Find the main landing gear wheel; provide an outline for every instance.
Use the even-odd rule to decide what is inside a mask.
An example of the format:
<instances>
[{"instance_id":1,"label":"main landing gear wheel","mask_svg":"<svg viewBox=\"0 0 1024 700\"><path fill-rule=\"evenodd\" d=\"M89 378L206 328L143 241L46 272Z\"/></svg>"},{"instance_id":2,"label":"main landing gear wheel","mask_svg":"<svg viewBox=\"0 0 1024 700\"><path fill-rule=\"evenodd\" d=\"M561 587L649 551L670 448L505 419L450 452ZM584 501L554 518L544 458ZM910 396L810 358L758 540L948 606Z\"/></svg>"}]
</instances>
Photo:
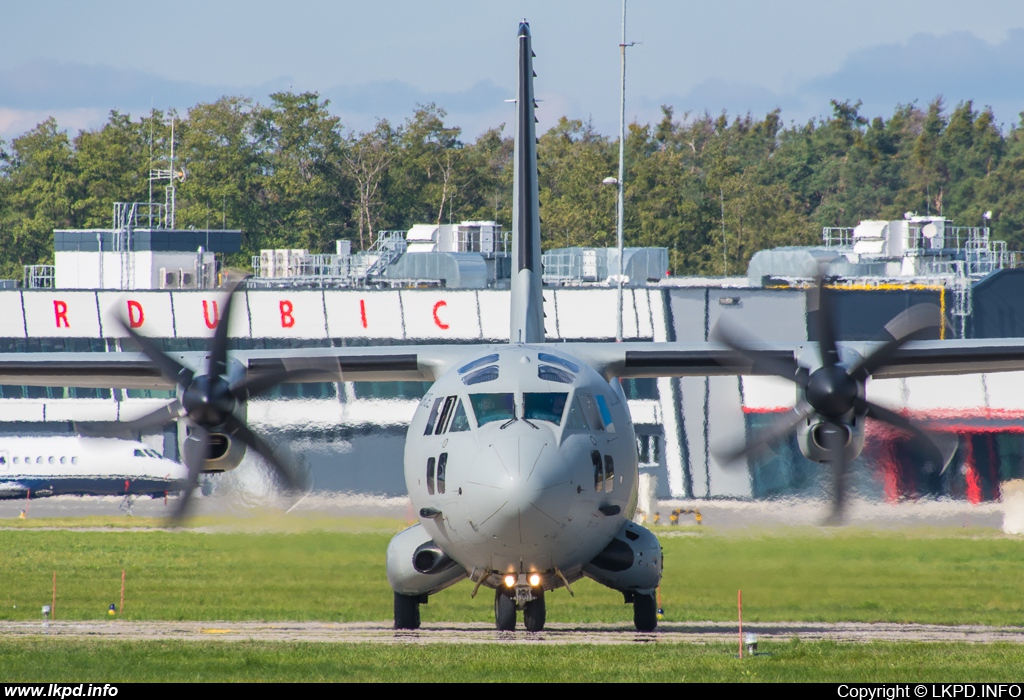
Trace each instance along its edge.
<instances>
[{"instance_id":1,"label":"main landing gear wheel","mask_svg":"<svg viewBox=\"0 0 1024 700\"><path fill-rule=\"evenodd\" d=\"M414 596L406 595L394 592L394 628L414 630L420 628L420 614L419 610L420 600L420 596Z\"/></svg>"},{"instance_id":2,"label":"main landing gear wheel","mask_svg":"<svg viewBox=\"0 0 1024 700\"><path fill-rule=\"evenodd\" d=\"M530 632L538 632L543 630L546 617L546 609L543 589L533 594L537 597L525 604L523 616L526 630Z\"/></svg>"},{"instance_id":3,"label":"main landing gear wheel","mask_svg":"<svg viewBox=\"0 0 1024 700\"><path fill-rule=\"evenodd\" d=\"M634 623L637 631L644 632L651 632L655 630L657 626L657 602L654 594L647 595L636 593L633 598L634 618Z\"/></svg>"},{"instance_id":4,"label":"main landing gear wheel","mask_svg":"<svg viewBox=\"0 0 1024 700\"><path fill-rule=\"evenodd\" d=\"M515 599L504 593L500 588L495 590L495 619L497 631L511 631L515 629L516 621L516 610Z\"/></svg>"}]
</instances>

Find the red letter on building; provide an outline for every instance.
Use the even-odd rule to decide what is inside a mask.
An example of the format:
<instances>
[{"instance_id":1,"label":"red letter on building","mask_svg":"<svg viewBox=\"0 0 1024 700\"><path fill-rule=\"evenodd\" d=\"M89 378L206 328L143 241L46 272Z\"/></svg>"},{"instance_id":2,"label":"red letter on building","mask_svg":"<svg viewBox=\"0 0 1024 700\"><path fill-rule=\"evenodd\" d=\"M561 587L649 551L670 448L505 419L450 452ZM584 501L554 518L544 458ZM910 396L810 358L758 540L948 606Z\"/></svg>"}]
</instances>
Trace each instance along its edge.
<instances>
[{"instance_id":1,"label":"red letter on building","mask_svg":"<svg viewBox=\"0 0 1024 700\"><path fill-rule=\"evenodd\" d=\"M144 316L142 304L134 300L128 300L127 305L129 326L134 329L142 326L144 322Z\"/></svg>"},{"instance_id":2,"label":"red letter on building","mask_svg":"<svg viewBox=\"0 0 1024 700\"><path fill-rule=\"evenodd\" d=\"M281 300L279 306L281 317L281 324L282 328L289 328L293 327L295 323L295 319L293 315L293 306L291 302L287 300Z\"/></svg>"},{"instance_id":3,"label":"red letter on building","mask_svg":"<svg viewBox=\"0 0 1024 700\"><path fill-rule=\"evenodd\" d=\"M433 318L436 325L443 330L447 330L450 326L441 320L438 315L438 310L442 307L446 306L446 302L442 300L436 303L433 308Z\"/></svg>"},{"instance_id":4,"label":"red letter on building","mask_svg":"<svg viewBox=\"0 0 1024 700\"><path fill-rule=\"evenodd\" d=\"M67 316L67 306L66 302L59 300L54 300L55 323L57 328L64 327L69 329L70 325Z\"/></svg>"},{"instance_id":5,"label":"red letter on building","mask_svg":"<svg viewBox=\"0 0 1024 700\"><path fill-rule=\"evenodd\" d=\"M368 327L366 309L365 304L365 300L361 299L360 302L361 322L364 329Z\"/></svg>"},{"instance_id":6,"label":"red letter on building","mask_svg":"<svg viewBox=\"0 0 1024 700\"><path fill-rule=\"evenodd\" d=\"M211 301L213 312L213 318L211 322L207 300L203 300L202 304L203 306L204 319L206 324L209 329L215 329L219 321L219 313L217 301Z\"/></svg>"}]
</instances>

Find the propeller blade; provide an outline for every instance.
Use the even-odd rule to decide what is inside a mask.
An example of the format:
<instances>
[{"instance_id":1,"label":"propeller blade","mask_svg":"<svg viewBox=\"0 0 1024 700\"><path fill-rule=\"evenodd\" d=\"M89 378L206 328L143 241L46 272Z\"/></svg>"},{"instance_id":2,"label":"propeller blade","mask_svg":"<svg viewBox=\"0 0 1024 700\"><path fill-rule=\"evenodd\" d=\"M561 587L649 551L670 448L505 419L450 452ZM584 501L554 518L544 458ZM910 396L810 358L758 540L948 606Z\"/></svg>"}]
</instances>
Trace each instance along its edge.
<instances>
[{"instance_id":1,"label":"propeller blade","mask_svg":"<svg viewBox=\"0 0 1024 700\"><path fill-rule=\"evenodd\" d=\"M833 494L832 509L825 521L825 525L838 525L842 524L845 508L847 492L849 487L849 464L846 458L846 445L848 433L848 427L828 421L820 433L830 458L829 463L832 475L833 487Z\"/></svg>"},{"instance_id":2,"label":"propeller blade","mask_svg":"<svg viewBox=\"0 0 1024 700\"><path fill-rule=\"evenodd\" d=\"M839 355L836 340L834 315L829 293L824 283L823 267L819 267L819 272L815 279L815 285L808 290L808 299L807 304L808 312L816 312L816 324L817 338L823 366L830 367L839 362Z\"/></svg>"},{"instance_id":3,"label":"propeller blade","mask_svg":"<svg viewBox=\"0 0 1024 700\"><path fill-rule=\"evenodd\" d=\"M192 495L198 484L201 473L209 452L209 433L202 426L192 425L188 436L184 442L182 451L183 461L189 472L188 482L180 498L171 519L179 523L185 518Z\"/></svg>"},{"instance_id":4,"label":"propeller blade","mask_svg":"<svg viewBox=\"0 0 1024 700\"><path fill-rule=\"evenodd\" d=\"M121 327L139 347L142 353L155 364L163 377L181 387L186 387L191 381L194 375L192 371L167 355L155 341L138 333L133 328L118 316L117 321Z\"/></svg>"},{"instance_id":5,"label":"propeller blade","mask_svg":"<svg viewBox=\"0 0 1024 700\"><path fill-rule=\"evenodd\" d=\"M721 342L742 357L750 361L752 369L756 368L759 373L771 374L804 386L806 385L806 373L796 361L785 361L761 351L752 346L752 340L725 319L719 319L711 333L711 339Z\"/></svg>"},{"instance_id":6,"label":"propeller blade","mask_svg":"<svg viewBox=\"0 0 1024 700\"><path fill-rule=\"evenodd\" d=\"M918 304L907 309L892 319L884 328L883 338L885 342L879 349L862 359L851 368L850 375L860 380L866 379L874 372L885 365L905 343L921 336L925 331L941 326L944 320L941 310L936 304Z\"/></svg>"},{"instance_id":7,"label":"propeller blade","mask_svg":"<svg viewBox=\"0 0 1024 700\"><path fill-rule=\"evenodd\" d=\"M936 465L940 465L940 473L944 473L952 460L959 442L954 438L941 439L936 435L925 430L903 415L873 403L865 401L868 417L885 422L892 426L909 433L927 453L929 457Z\"/></svg>"},{"instance_id":8,"label":"propeller blade","mask_svg":"<svg viewBox=\"0 0 1024 700\"><path fill-rule=\"evenodd\" d=\"M117 422L85 422L75 423L76 432L92 436L107 437L114 437L137 432L143 432L147 430L160 427L181 417L184 413L181 403L176 399L147 415L131 421Z\"/></svg>"},{"instance_id":9,"label":"propeller blade","mask_svg":"<svg viewBox=\"0 0 1024 700\"><path fill-rule=\"evenodd\" d=\"M250 430L245 424L230 413L225 422L225 426L230 434L240 439L249 447L255 450L266 460L282 479L287 487L292 490L302 490L304 479L299 476L297 470L283 461L275 452L272 447L261 438Z\"/></svg>"},{"instance_id":10,"label":"propeller blade","mask_svg":"<svg viewBox=\"0 0 1024 700\"><path fill-rule=\"evenodd\" d=\"M223 307L210 347L208 374L212 376L219 376L225 374L227 366L228 331L232 304L235 292L245 280L246 276L231 280L226 286Z\"/></svg>"},{"instance_id":11,"label":"propeller blade","mask_svg":"<svg viewBox=\"0 0 1024 700\"><path fill-rule=\"evenodd\" d=\"M784 414L778 418L767 428L760 430L748 440L728 446L723 449L715 449L715 456L721 462L727 465L739 460L755 456L773 444L789 436L796 428L813 411L809 405L801 403L791 411Z\"/></svg>"},{"instance_id":12,"label":"propeller blade","mask_svg":"<svg viewBox=\"0 0 1024 700\"><path fill-rule=\"evenodd\" d=\"M341 370L337 358L331 357L323 358L306 358L298 365L288 362L285 369L260 375L247 375L231 385L230 390L235 397L241 401L263 394L279 384L290 382L315 381L324 381L324 374L333 377L333 381L341 380Z\"/></svg>"}]
</instances>

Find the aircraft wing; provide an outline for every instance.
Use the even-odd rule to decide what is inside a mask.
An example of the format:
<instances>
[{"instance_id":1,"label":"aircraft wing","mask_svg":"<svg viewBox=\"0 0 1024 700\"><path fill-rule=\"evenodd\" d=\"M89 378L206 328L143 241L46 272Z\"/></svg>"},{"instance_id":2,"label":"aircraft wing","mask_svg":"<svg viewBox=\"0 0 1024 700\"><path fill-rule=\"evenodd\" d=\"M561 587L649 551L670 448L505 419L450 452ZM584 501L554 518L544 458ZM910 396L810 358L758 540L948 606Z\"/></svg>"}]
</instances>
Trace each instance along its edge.
<instances>
[{"instance_id":1,"label":"aircraft wing","mask_svg":"<svg viewBox=\"0 0 1024 700\"><path fill-rule=\"evenodd\" d=\"M407 346L390 346L231 351L230 358L246 369L246 374L271 375L286 370L302 370L301 375L290 381L433 381L449 367L470 353L479 353L482 348L457 345L411 345ZM79 353L56 352L52 353L0 353L0 384L39 386L69 386L91 388L169 389L175 388L145 355L135 352L103 352ZM201 371L208 354L201 352L169 352L169 356L188 368Z\"/></svg>"},{"instance_id":2,"label":"aircraft wing","mask_svg":"<svg viewBox=\"0 0 1024 700\"><path fill-rule=\"evenodd\" d=\"M581 343L558 345L568 352L586 361L606 377L635 378L740 375L777 375L780 368L791 367L798 364L812 368L819 364L816 343L758 343L752 347L757 350L757 360L753 361L718 343ZM872 373L873 378L889 378L1017 371L1024 371L1024 339L982 339L978 340L950 340L910 341L895 352L885 365ZM864 357L881 347L882 343L851 342L838 344Z\"/></svg>"}]
</instances>

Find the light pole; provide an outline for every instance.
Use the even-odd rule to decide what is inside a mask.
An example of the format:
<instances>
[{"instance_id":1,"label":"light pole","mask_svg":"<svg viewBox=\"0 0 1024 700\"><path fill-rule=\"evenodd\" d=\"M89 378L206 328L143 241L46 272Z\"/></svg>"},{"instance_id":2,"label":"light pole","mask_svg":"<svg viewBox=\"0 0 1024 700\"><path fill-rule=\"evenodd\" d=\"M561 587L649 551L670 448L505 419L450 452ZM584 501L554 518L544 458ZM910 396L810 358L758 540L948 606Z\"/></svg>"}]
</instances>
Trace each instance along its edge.
<instances>
[{"instance_id":1,"label":"light pole","mask_svg":"<svg viewBox=\"0 0 1024 700\"><path fill-rule=\"evenodd\" d=\"M626 44L626 0L622 2L622 32L620 45L621 67L620 120L618 178L606 178L604 182L610 185L609 179L617 185L617 246L618 250L617 299L617 325L616 338L617 342L621 342L623 338L622 309L623 252L624 184L625 180L624 163L625 125L625 88L626 48L632 44Z\"/></svg>"}]
</instances>

